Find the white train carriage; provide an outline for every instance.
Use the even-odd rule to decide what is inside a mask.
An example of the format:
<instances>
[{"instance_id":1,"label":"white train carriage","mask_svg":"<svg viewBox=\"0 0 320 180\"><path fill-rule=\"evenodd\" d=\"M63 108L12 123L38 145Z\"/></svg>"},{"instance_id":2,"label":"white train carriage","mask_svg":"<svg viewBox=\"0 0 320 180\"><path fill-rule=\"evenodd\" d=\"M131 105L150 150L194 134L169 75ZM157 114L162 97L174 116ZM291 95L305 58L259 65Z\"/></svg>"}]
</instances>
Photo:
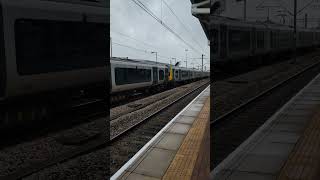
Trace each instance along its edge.
<instances>
[{"instance_id":1,"label":"white train carriage","mask_svg":"<svg viewBox=\"0 0 320 180\"><path fill-rule=\"evenodd\" d=\"M110 85L112 94L126 91L141 90L146 90L146 89L162 87L168 82L169 73L169 69L167 65L162 63L156 63L151 61L130 59L115 58L111 58L110 65L111 63L110 72L111 78Z\"/></svg>"},{"instance_id":2,"label":"white train carriage","mask_svg":"<svg viewBox=\"0 0 320 180\"><path fill-rule=\"evenodd\" d=\"M186 68L180 68L181 75L180 80L181 81L188 81L192 79L191 76L191 70Z\"/></svg>"},{"instance_id":3,"label":"white train carriage","mask_svg":"<svg viewBox=\"0 0 320 180\"><path fill-rule=\"evenodd\" d=\"M245 22L241 20L223 17L212 16L210 24L211 38L211 57L213 60L213 64L218 65L224 65L229 64L235 61L241 61L253 57L262 57L266 54L275 54L286 53L293 50L294 38L293 28L292 27L276 24L268 24L260 22ZM300 49L319 45L319 30L313 29L298 28L297 33L297 48Z\"/></svg>"},{"instance_id":4,"label":"white train carriage","mask_svg":"<svg viewBox=\"0 0 320 180\"><path fill-rule=\"evenodd\" d=\"M41 93L54 92L65 89L79 89L96 85L101 86L101 90L105 91L106 73L105 59L107 58L105 48L107 44L107 38L104 34L108 31L107 4L104 0L91 1L69 0L0 0L0 93L0 100L5 100L16 99L23 96L35 95Z\"/></svg>"},{"instance_id":5,"label":"white train carriage","mask_svg":"<svg viewBox=\"0 0 320 180\"><path fill-rule=\"evenodd\" d=\"M114 58L110 60L111 86L111 93L115 93L132 90L150 87L154 84L153 77L153 66L149 64L141 63L138 62L119 59L114 59Z\"/></svg>"}]
</instances>

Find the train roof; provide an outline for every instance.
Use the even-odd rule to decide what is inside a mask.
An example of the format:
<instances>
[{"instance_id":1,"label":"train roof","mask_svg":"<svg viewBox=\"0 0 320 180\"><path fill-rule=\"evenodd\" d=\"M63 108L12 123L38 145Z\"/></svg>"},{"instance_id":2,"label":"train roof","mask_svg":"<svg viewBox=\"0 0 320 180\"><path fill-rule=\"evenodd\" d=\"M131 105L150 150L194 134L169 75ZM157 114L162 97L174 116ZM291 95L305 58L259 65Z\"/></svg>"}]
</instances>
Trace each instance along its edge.
<instances>
[{"instance_id":1,"label":"train roof","mask_svg":"<svg viewBox=\"0 0 320 180\"><path fill-rule=\"evenodd\" d=\"M153 61L148 60L136 59L123 58L119 57L112 57L111 59L115 61L129 62L138 63L152 65L163 66L168 65L170 65L165 63L159 62L157 62L157 63Z\"/></svg>"},{"instance_id":2,"label":"train roof","mask_svg":"<svg viewBox=\"0 0 320 180\"><path fill-rule=\"evenodd\" d=\"M279 24L275 24L271 22L253 21L245 21L241 19L237 19L228 17L220 16L213 15L211 18L211 22L214 24L224 24L232 26L249 27L263 28L274 29L290 29L290 27L288 26L283 25Z\"/></svg>"},{"instance_id":3,"label":"train roof","mask_svg":"<svg viewBox=\"0 0 320 180\"><path fill-rule=\"evenodd\" d=\"M116 57L112 57L111 60L113 61L124 62L133 63L137 63L142 65L155 66L155 65L158 66L169 66L170 64L163 63L159 62L157 63L153 61L147 60L135 59L131 59L124 57L126 58ZM201 72L201 70L189 68L181 67L172 65L173 68L176 69L197 71ZM205 72L209 72L207 71L202 71Z\"/></svg>"},{"instance_id":4,"label":"train roof","mask_svg":"<svg viewBox=\"0 0 320 180\"><path fill-rule=\"evenodd\" d=\"M212 24L218 25L221 24L225 24L230 26L245 27L249 27L264 28L272 30L289 30L293 31L293 27L291 26L275 23L270 21L266 22L258 21L246 21L239 19L232 18L220 16L213 15L212 14L211 19ZM310 32L320 32L320 29L310 28L297 27L298 32L299 31Z\"/></svg>"},{"instance_id":5,"label":"train roof","mask_svg":"<svg viewBox=\"0 0 320 180\"><path fill-rule=\"evenodd\" d=\"M109 23L109 18L107 18L109 14L109 10L110 6L105 0L0 0L0 7L2 7L3 11L6 12L5 9L9 7L10 11L16 10L20 13L25 13L24 9L25 10L29 10L33 12L32 14L38 13L45 18L51 17L50 19L54 18L58 18L60 15L63 16L64 20L77 19L77 16L73 16L76 14L82 15L82 17L87 17L88 22L94 21L98 20L98 22ZM58 16L50 16L46 17L48 12L48 14L56 11Z\"/></svg>"}]
</instances>

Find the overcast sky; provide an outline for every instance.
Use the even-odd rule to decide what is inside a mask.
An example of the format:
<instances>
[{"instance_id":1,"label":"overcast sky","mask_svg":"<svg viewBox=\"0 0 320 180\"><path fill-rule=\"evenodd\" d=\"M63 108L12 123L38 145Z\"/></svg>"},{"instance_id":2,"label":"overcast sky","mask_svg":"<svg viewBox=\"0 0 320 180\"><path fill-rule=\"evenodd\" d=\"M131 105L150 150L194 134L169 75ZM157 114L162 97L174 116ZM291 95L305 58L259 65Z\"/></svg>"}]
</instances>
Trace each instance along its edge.
<instances>
[{"instance_id":1,"label":"overcast sky","mask_svg":"<svg viewBox=\"0 0 320 180\"><path fill-rule=\"evenodd\" d=\"M285 7L293 13L294 3L293 5L294 0L247 0L247 16L249 20L266 20L267 18L268 12L266 7L271 6L279 6L281 5ZM311 2L314 2L302 11L298 16L298 26L304 26L304 18L306 13L308 14L309 22L307 27L314 27L319 25L320 11L320 0L297 0L298 7L298 11L307 5ZM226 11L222 15L230 17L239 18L243 18L243 2L237 2L234 0L226 0ZM270 7L270 19L275 22L282 23L282 19L279 15L280 8L276 7ZM287 15L285 18L287 24L293 23L293 17L286 13ZM255 8L260 4L266 8Z\"/></svg>"},{"instance_id":2,"label":"overcast sky","mask_svg":"<svg viewBox=\"0 0 320 180\"><path fill-rule=\"evenodd\" d=\"M170 58L174 64L174 60L172 58L177 58L177 61L182 61L180 66L185 67L186 52L185 49L188 49L187 53L188 67L198 67L201 63L201 53L205 55L204 63L207 68L210 66L209 61L210 48L208 45L208 41L198 19L191 15L191 4L190 0L162 0L167 3L182 22L187 28L180 24L176 17L175 17L161 0L139 0L145 5L159 18L173 30L182 38L196 50L193 50L167 30L159 23L140 8L131 0L111 0L110 7L111 30L110 31L113 44L112 47L112 57L126 57L138 59L156 60L156 55L150 53L154 51L158 52L158 62L170 63ZM197 59L190 59L192 58L199 58Z\"/></svg>"}]
</instances>

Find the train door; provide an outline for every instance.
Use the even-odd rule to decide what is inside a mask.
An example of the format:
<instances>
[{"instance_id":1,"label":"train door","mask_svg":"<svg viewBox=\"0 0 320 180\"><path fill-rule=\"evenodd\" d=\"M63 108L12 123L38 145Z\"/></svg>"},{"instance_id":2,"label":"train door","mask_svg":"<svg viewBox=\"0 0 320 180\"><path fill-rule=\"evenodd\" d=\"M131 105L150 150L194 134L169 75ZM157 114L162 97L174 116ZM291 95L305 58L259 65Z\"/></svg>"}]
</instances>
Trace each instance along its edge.
<instances>
[{"instance_id":1,"label":"train door","mask_svg":"<svg viewBox=\"0 0 320 180\"><path fill-rule=\"evenodd\" d=\"M276 48L279 48L280 46L279 47L280 43L280 30L278 30L277 33L276 38L277 36L277 44Z\"/></svg>"},{"instance_id":2,"label":"train door","mask_svg":"<svg viewBox=\"0 0 320 180\"><path fill-rule=\"evenodd\" d=\"M176 80L175 79L175 68L172 68L172 65L169 73L170 73L170 75L169 80L172 81Z\"/></svg>"},{"instance_id":3,"label":"train door","mask_svg":"<svg viewBox=\"0 0 320 180\"><path fill-rule=\"evenodd\" d=\"M220 24L220 54L221 58L225 58L227 55L227 26L222 24L221 26Z\"/></svg>"},{"instance_id":4,"label":"train door","mask_svg":"<svg viewBox=\"0 0 320 180\"><path fill-rule=\"evenodd\" d=\"M153 84L157 84L158 82L158 68L156 67L151 68L153 69Z\"/></svg>"},{"instance_id":5,"label":"train door","mask_svg":"<svg viewBox=\"0 0 320 180\"><path fill-rule=\"evenodd\" d=\"M106 66L107 70L106 68L107 78L107 86L110 86L108 87L106 88L109 89L109 92L112 92L112 81L111 76L112 78L111 73L111 62L109 61L106 62Z\"/></svg>"},{"instance_id":6,"label":"train door","mask_svg":"<svg viewBox=\"0 0 320 180\"><path fill-rule=\"evenodd\" d=\"M169 70L166 66L165 71L165 81L168 81L169 79Z\"/></svg>"},{"instance_id":7,"label":"train door","mask_svg":"<svg viewBox=\"0 0 320 180\"><path fill-rule=\"evenodd\" d=\"M252 46L251 49L252 47L252 54L256 54L255 53L257 45L257 35L256 31L257 33L256 28L253 28L252 31L252 37L251 35L252 39L252 44L251 42Z\"/></svg>"},{"instance_id":8,"label":"train door","mask_svg":"<svg viewBox=\"0 0 320 180\"><path fill-rule=\"evenodd\" d=\"M177 69L175 69L174 78L175 81L178 81L179 79L179 70Z\"/></svg>"}]
</instances>

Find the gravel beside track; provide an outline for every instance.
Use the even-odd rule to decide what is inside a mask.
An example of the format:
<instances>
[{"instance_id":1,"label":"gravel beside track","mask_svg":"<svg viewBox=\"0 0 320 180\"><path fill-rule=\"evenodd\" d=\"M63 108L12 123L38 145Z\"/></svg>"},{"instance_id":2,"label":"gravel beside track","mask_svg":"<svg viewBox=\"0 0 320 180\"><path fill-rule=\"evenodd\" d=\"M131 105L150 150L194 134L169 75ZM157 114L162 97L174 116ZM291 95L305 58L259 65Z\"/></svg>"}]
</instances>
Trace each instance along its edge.
<instances>
[{"instance_id":1,"label":"gravel beside track","mask_svg":"<svg viewBox=\"0 0 320 180\"><path fill-rule=\"evenodd\" d=\"M191 87L200 83L206 82L208 80L199 80L201 81L194 82L172 89L153 95L136 101L132 102L110 109L110 120L113 120L127 114L132 112L143 108L151 104L161 100L170 96L176 93L187 89Z\"/></svg>"},{"instance_id":2,"label":"gravel beside track","mask_svg":"<svg viewBox=\"0 0 320 180\"><path fill-rule=\"evenodd\" d=\"M101 139L107 139L107 134L105 133L106 127L106 118L99 118L87 123L82 124L74 127L70 129L58 132L52 133L44 137L5 148L1 149L0 154L0 179L16 179L30 173L30 170L40 168L44 164L50 163L58 160L66 155L71 154L77 149L85 146L96 141L101 141Z\"/></svg>"},{"instance_id":3,"label":"gravel beside track","mask_svg":"<svg viewBox=\"0 0 320 180\"><path fill-rule=\"evenodd\" d=\"M177 88L175 90L168 93L164 92L166 96L160 95L153 97L153 96L146 99L139 100L138 104L141 103L141 107L131 108L127 106L122 109L125 113L117 113L120 114L124 114L121 116L118 115L118 118L112 119L110 123L110 135L111 139L112 139L119 134L123 132L127 129L136 124L141 122L144 118L150 116L156 111L166 106L185 94L186 94L208 83L210 80L206 79ZM115 116L113 110L113 109L109 112Z\"/></svg>"}]
</instances>

